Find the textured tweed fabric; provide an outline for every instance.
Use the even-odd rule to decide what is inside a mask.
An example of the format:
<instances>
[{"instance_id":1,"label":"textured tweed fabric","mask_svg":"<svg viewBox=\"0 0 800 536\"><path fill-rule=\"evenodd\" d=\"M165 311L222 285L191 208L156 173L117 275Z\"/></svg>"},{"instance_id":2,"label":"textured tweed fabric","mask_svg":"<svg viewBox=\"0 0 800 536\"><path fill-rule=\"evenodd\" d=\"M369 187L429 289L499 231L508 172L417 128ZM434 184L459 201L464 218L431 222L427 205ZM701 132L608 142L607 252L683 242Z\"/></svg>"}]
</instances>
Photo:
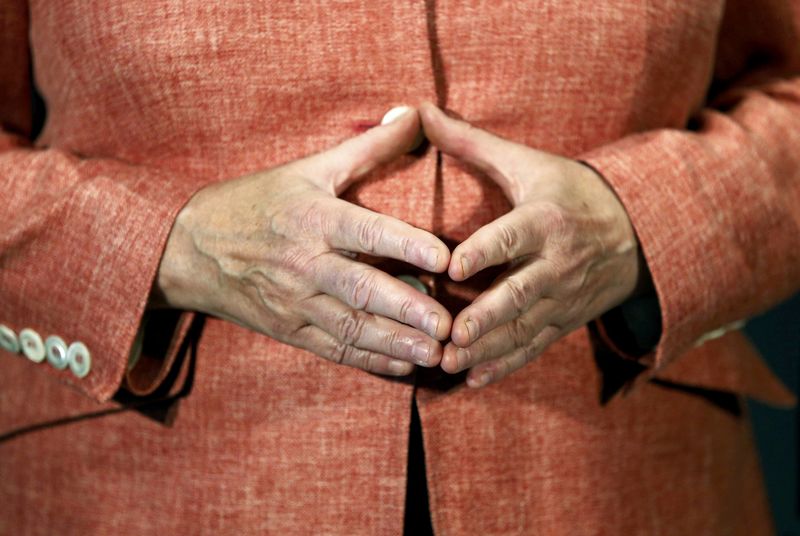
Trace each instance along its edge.
<instances>
[{"instance_id":1,"label":"textured tweed fabric","mask_svg":"<svg viewBox=\"0 0 800 536\"><path fill-rule=\"evenodd\" d=\"M798 290L800 269L800 2L769 0L636 0L578 1L400 0L394 1L2 0L0 12L0 324L84 342L93 354L92 371L84 379L0 350L0 534L398 534L402 531L410 402L417 397L423 431L433 525L437 534L760 535L773 531L747 418L737 410L742 394L784 404L792 398L736 331L696 347L704 334L753 315ZM664 331L656 351L634 364L612 354L584 328L559 341L536 362L488 389L472 390L436 371L397 381L342 367L224 321L185 314L175 323L155 316L146 324L143 356L131 371L126 369L166 239L176 213L200 187L291 160L331 146L377 123L390 106L435 101L476 125L530 146L583 160L599 171L622 199L641 241L661 303ZM346 199L413 223L455 243L509 208L499 189L483 176L430 148L422 154L405 156L346 193ZM484 283L456 284L436 275L437 296L456 309L480 290ZM42 135L30 141L30 65L49 114ZM644 369L622 394L601 405L603 387L631 366ZM119 404L142 404L132 393L180 399L118 412Z\"/></svg>"}]
</instances>

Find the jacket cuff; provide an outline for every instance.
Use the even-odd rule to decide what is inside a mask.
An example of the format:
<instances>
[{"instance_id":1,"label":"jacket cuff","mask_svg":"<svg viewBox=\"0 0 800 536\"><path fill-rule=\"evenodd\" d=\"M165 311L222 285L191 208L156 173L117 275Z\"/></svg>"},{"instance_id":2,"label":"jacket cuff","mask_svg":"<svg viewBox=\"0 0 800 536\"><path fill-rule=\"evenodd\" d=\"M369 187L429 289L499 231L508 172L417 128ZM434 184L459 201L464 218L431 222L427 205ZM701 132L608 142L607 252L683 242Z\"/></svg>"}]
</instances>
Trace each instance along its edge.
<instances>
[{"instance_id":1,"label":"jacket cuff","mask_svg":"<svg viewBox=\"0 0 800 536\"><path fill-rule=\"evenodd\" d=\"M697 170L711 167L706 153L695 149L696 140L686 139L695 135L681 131L662 130L632 136L582 155L579 160L591 167L603 177L621 201L637 234L642 252L651 275L655 294L651 300L642 303L630 302L622 309L605 316L597 322L598 333L620 353L651 367L650 375L654 374L694 346L704 333L713 331L728 323L713 306L715 299L712 281L716 274L731 272L729 267L723 265L727 254L719 249L726 247L714 236L720 233L720 224L712 214L702 213L706 205L693 202L693 196L698 195ZM638 330L651 332L642 342L648 343L653 339L652 330L659 326L660 335L653 349L631 348L622 343L614 328L609 329L608 321L615 316L623 320L614 323L615 328L621 325L629 331L628 337L636 338ZM724 175L747 172L732 162ZM746 167L753 165L747 154L741 154L739 166ZM640 326L631 330L630 319ZM658 311L657 320L653 307L656 303ZM696 165L697 169L685 169Z\"/></svg>"},{"instance_id":2,"label":"jacket cuff","mask_svg":"<svg viewBox=\"0 0 800 536\"><path fill-rule=\"evenodd\" d=\"M126 380L135 392L149 393L161 376L147 352L149 334L142 339L143 357L133 371L128 371L129 360L135 349L150 293L171 228L178 213L195 192L208 181L179 176L173 172L107 160L81 161L60 151L4 153L20 184L39 186L49 177L71 183L62 189L57 182L45 193L55 199L30 195L35 202L28 211L18 213L19 226L27 232L19 235L4 231L4 238L15 241L16 246L3 250L4 269L0 274L0 321L10 332L19 335L27 328L42 341L56 335L69 347L81 343L86 374L77 374L70 366L58 367L49 358L30 363L99 401L108 401ZM159 362L168 367L171 353L165 352ZM176 323L178 337L189 322Z\"/></svg>"},{"instance_id":3,"label":"jacket cuff","mask_svg":"<svg viewBox=\"0 0 800 536\"><path fill-rule=\"evenodd\" d=\"M136 396L146 396L152 394L162 383L172 368L180 349L194 318L194 313L172 310L158 310L146 313L130 356L123 384L123 389Z\"/></svg>"},{"instance_id":4,"label":"jacket cuff","mask_svg":"<svg viewBox=\"0 0 800 536\"><path fill-rule=\"evenodd\" d=\"M648 359L658 344L662 333L662 324L660 307L655 293L644 296L632 298L624 303L610 310L594 321L597 334L606 347L625 359L638 361L643 364L648 364Z\"/></svg>"}]
</instances>

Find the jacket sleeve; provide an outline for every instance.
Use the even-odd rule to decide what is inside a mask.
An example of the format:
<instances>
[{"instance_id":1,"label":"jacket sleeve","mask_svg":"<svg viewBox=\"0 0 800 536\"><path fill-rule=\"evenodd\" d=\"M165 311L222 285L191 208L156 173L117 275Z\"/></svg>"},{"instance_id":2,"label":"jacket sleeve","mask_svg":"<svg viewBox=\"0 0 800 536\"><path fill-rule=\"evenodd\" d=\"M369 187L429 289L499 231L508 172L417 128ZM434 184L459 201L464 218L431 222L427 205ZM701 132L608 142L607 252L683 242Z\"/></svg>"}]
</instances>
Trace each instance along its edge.
<instances>
[{"instance_id":1,"label":"jacket sleeve","mask_svg":"<svg viewBox=\"0 0 800 536\"><path fill-rule=\"evenodd\" d=\"M141 348L140 326L165 243L176 214L200 185L198 181L108 158L86 158L55 148L34 148L31 142L31 93L26 0L11 0L0 3L0 224L0 364L3 359L30 359L30 365L71 384L97 400L108 400L120 386L127 372L128 359ZM142 361L149 369L138 381L138 391L148 391L141 378L160 378L150 358ZM186 325L176 321L172 326Z\"/></svg>"},{"instance_id":2,"label":"jacket sleeve","mask_svg":"<svg viewBox=\"0 0 800 536\"><path fill-rule=\"evenodd\" d=\"M792 295L800 286L800 35L800 2L773 0L729 0L719 35L715 79L707 106L696 113L688 130L664 129L637 133L578 157L602 174L622 201L635 228L655 286L663 329L655 349L640 360L657 372L689 348L739 325L741 321Z\"/></svg>"}]
</instances>

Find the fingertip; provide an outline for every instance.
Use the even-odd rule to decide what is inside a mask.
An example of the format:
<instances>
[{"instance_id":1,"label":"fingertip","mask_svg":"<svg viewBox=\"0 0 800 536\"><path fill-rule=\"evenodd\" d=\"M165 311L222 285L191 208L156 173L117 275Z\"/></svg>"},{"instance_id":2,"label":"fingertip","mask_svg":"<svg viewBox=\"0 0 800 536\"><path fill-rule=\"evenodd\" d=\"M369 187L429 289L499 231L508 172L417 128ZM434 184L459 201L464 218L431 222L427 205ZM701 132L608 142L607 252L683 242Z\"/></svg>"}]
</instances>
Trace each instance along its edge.
<instances>
[{"instance_id":1,"label":"fingertip","mask_svg":"<svg viewBox=\"0 0 800 536\"><path fill-rule=\"evenodd\" d=\"M404 260L425 270L435 273L441 273L446 271L450 265L451 255L449 250L445 244L437 237L425 231L423 236L418 236L421 249L420 253L412 253L412 255L419 255L419 259L408 258Z\"/></svg>"},{"instance_id":2,"label":"fingertip","mask_svg":"<svg viewBox=\"0 0 800 536\"><path fill-rule=\"evenodd\" d=\"M450 265L450 251L445 245L440 243L439 245L429 247L422 256L425 266L420 267L432 272L439 274L445 271Z\"/></svg>"},{"instance_id":3,"label":"fingertip","mask_svg":"<svg viewBox=\"0 0 800 536\"><path fill-rule=\"evenodd\" d=\"M438 323L432 335L437 341L445 341L450 335L453 323L452 316L445 310L438 314Z\"/></svg>"},{"instance_id":4,"label":"fingertip","mask_svg":"<svg viewBox=\"0 0 800 536\"><path fill-rule=\"evenodd\" d=\"M467 385L472 388L481 388L491 383L493 376L490 369L476 367L469 370L466 380Z\"/></svg>"},{"instance_id":5,"label":"fingertip","mask_svg":"<svg viewBox=\"0 0 800 536\"><path fill-rule=\"evenodd\" d=\"M441 362L441 367L446 373L453 374L458 373L457 347L451 343L446 345L443 351L443 356Z\"/></svg>"},{"instance_id":6,"label":"fingertip","mask_svg":"<svg viewBox=\"0 0 800 536\"><path fill-rule=\"evenodd\" d=\"M451 332L451 340L457 347L465 348L471 344L477 337L477 325L469 318L463 321L459 319L454 321ZM473 332L473 331L475 336L473 339Z\"/></svg>"},{"instance_id":7,"label":"fingertip","mask_svg":"<svg viewBox=\"0 0 800 536\"><path fill-rule=\"evenodd\" d=\"M478 376L477 376L470 372L466 379L466 385L473 389L477 389L483 386Z\"/></svg>"},{"instance_id":8,"label":"fingertip","mask_svg":"<svg viewBox=\"0 0 800 536\"><path fill-rule=\"evenodd\" d=\"M471 276L474 265L473 261L469 257L462 253L456 251L451 257L448 269L448 274L454 281L462 281Z\"/></svg>"},{"instance_id":9,"label":"fingertip","mask_svg":"<svg viewBox=\"0 0 800 536\"><path fill-rule=\"evenodd\" d=\"M456 262L455 258L452 258L450 263L448 267L448 276L454 281L460 282L464 280L462 275L460 266Z\"/></svg>"},{"instance_id":10,"label":"fingertip","mask_svg":"<svg viewBox=\"0 0 800 536\"><path fill-rule=\"evenodd\" d=\"M419 116L421 120L422 128L427 138L435 144L439 140L439 124L443 118L447 117L439 107L430 102L423 102L418 109Z\"/></svg>"},{"instance_id":11,"label":"fingertip","mask_svg":"<svg viewBox=\"0 0 800 536\"><path fill-rule=\"evenodd\" d=\"M442 360L443 356L443 350L442 345L437 342L431 345L431 354L428 361L427 366L430 367L434 367L439 366Z\"/></svg>"},{"instance_id":12,"label":"fingertip","mask_svg":"<svg viewBox=\"0 0 800 536\"><path fill-rule=\"evenodd\" d=\"M436 248L437 254L437 258L430 265L430 271L437 273L442 273L448 270L451 262L451 254L448 248L442 243Z\"/></svg>"},{"instance_id":13,"label":"fingertip","mask_svg":"<svg viewBox=\"0 0 800 536\"><path fill-rule=\"evenodd\" d=\"M482 269L485 262L485 254L481 255L480 244L472 235L456 247L451 255L448 272L451 278L457 281L462 281L470 277Z\"/></svg>"}]
</instances>

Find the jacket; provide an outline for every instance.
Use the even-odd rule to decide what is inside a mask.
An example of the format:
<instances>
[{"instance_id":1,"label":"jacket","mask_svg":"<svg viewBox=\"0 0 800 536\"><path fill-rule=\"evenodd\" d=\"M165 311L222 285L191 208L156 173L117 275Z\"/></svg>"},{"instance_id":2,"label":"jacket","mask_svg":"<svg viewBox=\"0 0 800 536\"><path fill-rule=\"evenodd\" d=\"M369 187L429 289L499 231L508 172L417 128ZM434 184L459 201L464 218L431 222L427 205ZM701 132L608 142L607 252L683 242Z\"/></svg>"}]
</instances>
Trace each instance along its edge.
<instances>
[{"instance_id":1,"label":"jacket","mask_svg":"<svg viewBox=\"0 0 800 536\"><path fill-rule=\"evenodd\" d=\"M637 0L505 2L479 0L262 2L6 0L0 8L0 191L0 323L5 327L0 362L0 534L400 534L402 527L410 408L414 400L420 409L433 526L437 534L770 534L771 522L742 396L784 404L793 400L738 331L726 328L793 294L800 282L800 3L774 0L642 2ZM657 293L664 328L656 348L641 359L621 355L591 326L572 332L526 368L483 390L465 389L462 378L430 370L399 381L345 368L225 321L190 313L146 312L147 300L171 224L179 210L202 186L280 164L329 147L377 123L389 107L433 100L478 126L520 143L584 161L600 172L622 201L637 232ZM453 245L510 208L500 190L486 178L431 148L391 164L344 194L348 200L428 229ZM439 299L458 310L489 281L458 283L428 275ZM48 110L44 129L32 140L30 72ZM73 353L65 367L59 348Z\"/></svg>"}]
</instances>

